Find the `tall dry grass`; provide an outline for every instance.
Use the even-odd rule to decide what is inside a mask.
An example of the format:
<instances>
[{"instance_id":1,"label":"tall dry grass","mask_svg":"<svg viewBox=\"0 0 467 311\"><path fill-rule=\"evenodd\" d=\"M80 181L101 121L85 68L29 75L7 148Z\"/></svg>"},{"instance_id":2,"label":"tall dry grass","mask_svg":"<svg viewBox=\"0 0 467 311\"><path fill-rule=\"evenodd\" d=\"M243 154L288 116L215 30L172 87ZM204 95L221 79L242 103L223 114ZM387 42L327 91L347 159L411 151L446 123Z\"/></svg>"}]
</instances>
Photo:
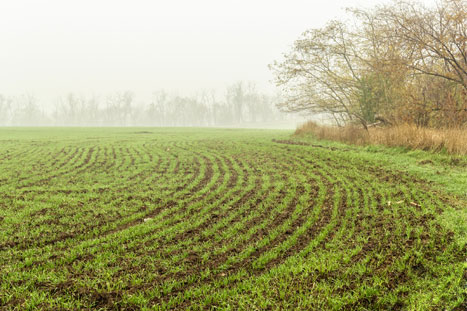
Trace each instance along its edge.
<instances>
[{"instance_id":1,"label":"tall dry grass","mask_svg":"<svg viewBox=\"0 0 467 311\"><path fill-rule=\"evenodd\" d=\"M359 127L351 125L344 127L321 126L311 121L304 124L297 129L295 135L310 133L319 139L325 139L360 145L384 145L392 147L407 147L411 149L418 149L436 151L445 151L451 154L467 155L467 129L444 129L420 128L413 125L401 125L384 128L371 128L367 131Z\"/></svg>"}]
</instances>

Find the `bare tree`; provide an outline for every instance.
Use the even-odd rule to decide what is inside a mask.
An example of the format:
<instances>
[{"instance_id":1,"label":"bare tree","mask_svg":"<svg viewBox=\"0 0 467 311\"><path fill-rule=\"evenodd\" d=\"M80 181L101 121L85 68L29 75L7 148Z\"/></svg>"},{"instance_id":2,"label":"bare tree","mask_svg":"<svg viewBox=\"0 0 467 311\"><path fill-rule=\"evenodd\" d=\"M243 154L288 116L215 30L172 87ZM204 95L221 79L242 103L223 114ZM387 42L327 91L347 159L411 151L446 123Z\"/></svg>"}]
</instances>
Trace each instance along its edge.
<instances>
[{"instance_id":1,"label":"bare tree","mask_svg":"<svg viewBox=\"0 0 467 311\"><path fill-rule=\"evenodd\" d=\"M428 9L417 3L405 1L399 1L394 5L380 9L377 13L386 21L387 30L392 34L392 42L403 42L405 49L410 51L412 57L406 59L406 65L418 73L437 77L457 83L467 90L467 0L443 0L437 4L436 9Z\"/></svg>"},{"instance_id":2,"label":"bare tree","mask_svg":"<svg viewBox=\"0 0 467 311\"><path fill-rule=\"evenodd\" d=\"M9 124L11 116L11 108L12 110L11 103L12 102L11 98L8 98L1 94L0 95L0 126L4 126Z\"/></svg>"},{"instance_id":3,"label":"bare tree","mask_svg":"<svg viewBox=\"0 0 467 311\"><path fill-rule=\"evenodd\" d=\"M443 123L441 119L448 116L458 124L467 123L467 117L455 117L447 111L455 111L460 115L467 110L467 21L466 0L443 0L434 8L426 8L419 4L409 1L397 1L392 4L368 10L349 9L355 19L355 24L333 21L323 28L306 31L281 62L275 62L270 67L275 75L276 84L283 89L284 101L278 105L282 110L295 112L302 111L317 113L324 112L333 115L337 123L358 121L367 129L367 124L379 119L390 120L394 122L414 122L420 125L439 125ZM437 90L432 92L434 86Z\"/></svg>"},{"instance_id":4,"label":"bare tree","mask_svg":"<svg viewBox=\"0 0 467 311\"><path fill-rule=\"evenodd\" d=\"M356 98L359 93L363 75L366 71L365 65L358 56L361 50L361 41L347 27L343 22L333 21L322 29L315 29L304 32L300 39L295 42L292 51L285 55L285 60L281 62L274 62L270 67L276 76L276 85L282 88L285 100L278 106L285 111L311 111L317 113L327 112L335 115L344 116L348 120L357 120L366 126L365 116L358 105Z\"/></svg>"},{"instance_id":5,"label":"bare tree","mask_svg":"<svg viewBox=\"0 0 467 311\"><path fill-rule=\"evenodd\" d=\"M38 105L36 97L31 94L25 94L12 101L12 102L16 107L13 112L12 120L12 124L17 125L36 126L45 125L48 121L46 116L39 105Z\"/></svg>"},{"instance_id":6,"label":"bare tree","mask_svg":"<svg viewBox=\"0 0 467 311\"><path fill-rule=\"evenodd\" d=\"M228 87L227 90L226 101L228 106L232 108L232 119L233 123L237 123L238 124L243 122L243 113L245 96L244 85L242 81L240 81Z\"/></svg>"}]
</instances>

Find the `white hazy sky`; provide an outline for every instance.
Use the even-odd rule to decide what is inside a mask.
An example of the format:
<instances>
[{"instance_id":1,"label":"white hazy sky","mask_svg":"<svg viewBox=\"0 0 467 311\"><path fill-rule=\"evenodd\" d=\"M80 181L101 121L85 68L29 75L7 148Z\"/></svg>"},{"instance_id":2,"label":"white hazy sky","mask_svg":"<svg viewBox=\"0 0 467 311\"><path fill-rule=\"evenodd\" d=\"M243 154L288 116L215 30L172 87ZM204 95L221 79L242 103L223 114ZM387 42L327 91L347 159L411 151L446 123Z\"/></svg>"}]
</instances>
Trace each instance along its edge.
<instances>
[{"instance_id":1,"label":"white hazy sky","mask_svg":"<svg viewBox=\"0 0 467 311\"><path fill-rule=\"evenodd\" d=\"M44 102L72 91L83 94L107 94L117 91L132 90L142 97L148 97L154 90L163 89L189 95L198 89L224 89L227 84L240 80L256 81L262 90L273 90L268 81L272 78L267 65L282 55L304 30L322 26L329 20L341 14L346 6L372 6L385 0L336 0L314 1L296 0L270 1L240 0L233 1L211 0L152 0L0 0L0 92L6 95L33 94ZM425 0L425 4L435 1Z\"/></svg>"}]
</instances>

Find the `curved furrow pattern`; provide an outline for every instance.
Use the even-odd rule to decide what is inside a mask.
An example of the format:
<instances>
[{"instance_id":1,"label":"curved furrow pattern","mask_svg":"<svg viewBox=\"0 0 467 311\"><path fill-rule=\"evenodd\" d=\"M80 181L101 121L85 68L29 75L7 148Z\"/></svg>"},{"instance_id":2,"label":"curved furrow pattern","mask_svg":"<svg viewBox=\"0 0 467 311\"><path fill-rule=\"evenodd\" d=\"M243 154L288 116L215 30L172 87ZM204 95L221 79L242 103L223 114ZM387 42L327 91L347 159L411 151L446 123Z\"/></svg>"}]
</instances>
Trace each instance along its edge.
<instances>
[{"instance_id":1,"label":"curved furrow pattern","mask_svg":"<svg viewBox=\"0 0 467 311\"><path fill-rule=\"evenodd\" d=\"M145 208L134 214L129 215L129 217L125 218L124 222L114 222L109 225L102 225L96 224L91 227L85 228L88 231L97 228L101 228L98 240L90 240L91 244L96 244L102 245L102 239L115 243L115 234L121 231L129 228L135 225L141 225L144 218L156 215L156 211L164 211L166 215L171 208L174 201L172 199L163 201L157 203L159 207L155 210L148 210ZM199 190L200 184L205 185L210 179L214 170L213 168L208 165L205 173L196 185L191 188L188 188L188 191L194 191L195 195ZM70 233L65 236L58 236L59 241L67 240L72 238L76 238L77 235L86 231L81 230ZM176 166L171 167L162 168L162 172L170 174L171 170ZM81 253L79 254L71 254L70 257L74 258L86 256ZM57 237L44 244L53 244L57 242ZM81 249L81 247L89 247L85 241L85 246L76 246L77 249ZM108 235L109 239L105 239ZM207 163L211 163L209 160ZM118 243L122 243L120 240ZM86 249L88 252L90 249ZM126 236L128 239L129 235Z\"/></svg>"},{"instance_id":2,"label":"curved furrow pattern","mask_svg":"<svg viewBox=\"0 0 467 311\"><path fill-rule=\"evenodd\" d=\"M0 309L93 309L112 310L135 309L313 309L317 310L410 309L412 300L423 299L438 307L437 300L455 307L455 296L435 296L439 288L455 292L454 284L459 282L465 250L454 242L453 233L438 223L436 216L457 203L414 176L384 167L374 161L353 156L352 149L343 149L287 140L282 132L252 131L157 129L138 131L131 129L105 129L100 133L74 129L73 133L33 139L7 140L0 150ZM419 297L406 292L411 286L430 294Z\"/></svg>"},{"instance_id":3,"label":"curved furrow pattern","mask_svg":"<svg viewBox=\"0 0 467 311\"><path fill-rule=\"evenodd\" d=\"M114 217L110 219L106 217L94 224L76 229L70 232L60 233L56 236L50 236L49 240L39 239L41 240L31 239L17 244L25 245L19 249L23 249L26 247L37 245L45 246L52 245L58 242L62 242L69 239L76 238L79 240L79 235L84 234L88 232L92 233L94 229L98 228L102 229L98 235L102 237L107 234L113 233L140 222L140 221L148 213L140 209L134 214L127 215L127 217L122 219L120 214L118 214ZM116 203L117 197L111 197L109 201L101 198L100 203L104 206L109 206L111 209ZM109 232L105 231L105 227L109 227ZM105 225L110 221L111 227ZM140 216L134 219L136 214ZM114 229L116 225L119 229ZM89 238L89 234L85 235Z\"/></svg>"},{"instance_id":4,"label":"curved furrow pattern","mask_svg":"<svg viewBox=\"0 0 467 311\"><path fill-rule=\"evenodd\" d=\"M35 155L31 155L31 160L29 157L23 158L25 159L19 158L24 161L23 165L27 171L32 172L32 165L37 165L41 166L44 170L37 174L38 172L31 174L23 174L26 176L19 175L16 182L18 188L21 187L25 188L33 186L36 182L31 182L31 180L36 180L38 176L43 178L38 181L43 179L44 176L48 176L50 174L56 174L57 171L68 165L66 164L73 162L75 158L81 155L85 149L77 147L71 146L68 148L62 149L58 152L54 153L49 157L45 157L44 152L45 154L46 149L40 149Z\"/></svg>"}]
</instances>

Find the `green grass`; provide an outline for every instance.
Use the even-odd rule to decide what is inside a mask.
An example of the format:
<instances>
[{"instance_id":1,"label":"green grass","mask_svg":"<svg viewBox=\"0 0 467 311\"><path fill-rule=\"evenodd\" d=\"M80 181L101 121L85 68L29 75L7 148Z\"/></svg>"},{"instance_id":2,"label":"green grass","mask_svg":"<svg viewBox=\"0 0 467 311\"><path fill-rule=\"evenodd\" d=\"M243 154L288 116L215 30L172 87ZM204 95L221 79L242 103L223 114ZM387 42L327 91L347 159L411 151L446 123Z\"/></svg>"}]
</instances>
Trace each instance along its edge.
<instances>
[{"instance_id":1,"label":"green grass","mask_svg":"<svg viewBox=\"0 0 467 311\"><path fill-rule=\"evenodd\" d=\"M318 142L309 137L291 138L289 131L261 130L126 128L73 129L3 128L0 132L0 310L174 310L266 310L464 310L466 294L467 220L466 211L467 159L438 154L374 147L363 148L328 142Z\"/></svg>"},{"instance_id":2,"label":"green grass","mask_svg":"<svg viewBox=\"0 0 467 311\"><path fill-rule=\"evenodd\" d=\"M348 156L359 158L364 161L369 161L376 163L389 169L406 172L429 183L431 188L436 189L448 195L452 195L457 201L455 205L459 207L453 210L449 205L445 211L439 216L444 224L450 227L456 234L458 242L463 245L467 244L467 157L463 156L419 150L412 150L404 148L390 148L383 146L376 146L358 147L337 142L322 140L317 142L312 136L306 135L292 137L293 141L319 145L327 148L351 151Z\"/></svg>"}]
</instances>

